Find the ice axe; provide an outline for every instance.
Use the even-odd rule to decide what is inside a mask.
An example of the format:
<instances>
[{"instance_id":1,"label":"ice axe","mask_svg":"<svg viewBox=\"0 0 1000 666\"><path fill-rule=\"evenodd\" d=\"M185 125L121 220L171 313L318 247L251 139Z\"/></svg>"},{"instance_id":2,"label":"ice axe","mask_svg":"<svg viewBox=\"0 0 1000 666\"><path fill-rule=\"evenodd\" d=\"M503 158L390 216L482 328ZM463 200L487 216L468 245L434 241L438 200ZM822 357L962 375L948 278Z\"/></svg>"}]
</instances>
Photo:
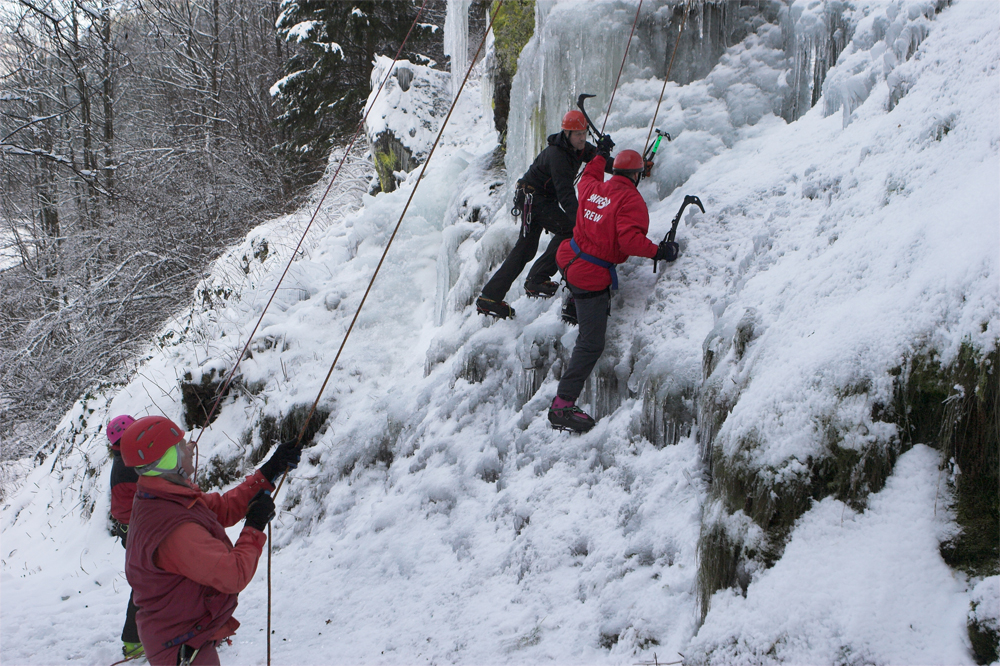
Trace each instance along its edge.
<instances>
[{"instance_id":1,"label":"ice axe","mask_svg":"<svg viewBox=\"0 0 1000 666\"><path fill-rule=\"evenodd\" d=\"M595 140L599 139L602 135L587 113L585 109L584 103L587 98L591 98L597 96L592 94L580 94L578 97L577 105L583 114L587 122L593 136Z\"/></svg>"},{"instance_id":2,"label":"ice axe","mask_svg":"<svg viewBox=\"0 0 1000 666\"><path fill-rule=\"evenodd\" d=\"M698 206L703 214L705 210L700 198L694 195L686 195L675 217L673 218L671 228L666 235L663 242L674 242L678 225L685 209L689 205L693 204ZM656 273L657 263L654 259L653 269Z\"/></svg>"},{"instance_id":3,"label":"ice axe","mask_svg":"<svg viewBox=\"0 0 1000 666\"><path fill-rule=\"evenodd\" d=\"M644 170L643 177L648 178L651 174L651 170L654 165L654 159L662 139L666 138L668 142L672 140L669 133L663 132L659 129L655 130L657 136L654 142L646 151L643 156Z\"/></svg>"}]
</instances>

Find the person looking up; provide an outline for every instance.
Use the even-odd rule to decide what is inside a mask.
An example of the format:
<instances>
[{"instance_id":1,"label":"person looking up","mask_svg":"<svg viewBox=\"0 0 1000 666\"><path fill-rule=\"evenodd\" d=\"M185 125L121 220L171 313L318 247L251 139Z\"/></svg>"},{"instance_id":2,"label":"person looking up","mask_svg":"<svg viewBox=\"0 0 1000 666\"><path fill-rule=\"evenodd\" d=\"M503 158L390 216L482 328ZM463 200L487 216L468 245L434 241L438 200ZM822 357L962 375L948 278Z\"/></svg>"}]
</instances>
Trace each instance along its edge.
<instances>
[{"instance_id":1,"label":"person looking up","mask_svg":"<svg viewBox=\"0 0 1000 666\"><path fill-rule=\"evenodd\" d=\"M253 578L266 536L262 531L275 514L275 505L269 494L280 475L297 466L302 452L293 441L279 445L269 460L239 485L225 493L204 493L192 482L194 446L176 424L163 416L147 416L130 425L121 438L122 461L139 473L126 550L126 575L134 595L138 632L149 663L155 666L219 665L216 644L234 634L240 623L233 618L238 595ZM245 519L244 527L234 546L224 529Z\"/></svg>"}]
</instances>

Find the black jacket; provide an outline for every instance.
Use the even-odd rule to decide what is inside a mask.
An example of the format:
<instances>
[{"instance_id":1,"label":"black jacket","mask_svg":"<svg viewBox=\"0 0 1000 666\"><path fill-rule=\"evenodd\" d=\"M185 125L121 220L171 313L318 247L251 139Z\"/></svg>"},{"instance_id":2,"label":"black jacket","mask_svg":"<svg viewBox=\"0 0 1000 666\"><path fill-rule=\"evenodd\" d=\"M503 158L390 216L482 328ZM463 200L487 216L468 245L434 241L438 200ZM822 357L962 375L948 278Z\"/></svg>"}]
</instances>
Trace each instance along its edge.
<instances>
[{"instance_id":1,"label":"black jacket","mask_svg":"<svg viewBox=\"0 0 1000 666\"><path fill-rule=\"evenodd\" d=\"M556 200L571 220L575 221L578 205L574 183L578 171L582 163L590 161L596 154L596 147L588 142L582 151L574 150L564 132L560 131L547 137L548 146L541 151L523 177L524 183L534 189L534 195L547 197ZM606 168L607 173L611 172L611 168Z\"/></svg>"}]
</instances>

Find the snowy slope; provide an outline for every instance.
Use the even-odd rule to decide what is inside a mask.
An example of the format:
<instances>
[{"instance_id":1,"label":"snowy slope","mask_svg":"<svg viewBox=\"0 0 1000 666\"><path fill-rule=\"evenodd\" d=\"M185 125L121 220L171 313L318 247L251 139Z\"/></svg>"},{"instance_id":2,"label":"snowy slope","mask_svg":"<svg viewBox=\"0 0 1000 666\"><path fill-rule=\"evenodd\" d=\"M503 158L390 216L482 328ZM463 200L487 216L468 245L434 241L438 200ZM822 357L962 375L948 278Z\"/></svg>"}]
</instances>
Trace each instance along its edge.
<instances>
[{"instance_id":1,"label":"snowy slope","mask_svg":"<svg viewBox=\"0 0 1000 666\"><path fill-rule=\"evenodd\" d=\"M714 379L734 403L716 441L730 451L752 433L769 444L754 450L755 463L789 474L817 448L816 422L834 419L863 444L866 407L842 399L843 389L865 380L887 392L887 371L926 344L953 356L964 340L986 352L1000 335L1000 132L998 66L1000 11L993 2L959 0L935 17L922 17L926 3L865 3L850 57L829 74L826 100L790 125L773 114L783 86L767 72L788 66L766 26L745 45L734 45L707 79L668 88L662 120L676 141L663 147L657 175L640 188L651 208L651 237L662 238L684 194L699 194L708 212L689 212L681 224L682 258L654 275L645 259L623 264L598 386L588 393L602 421L584 437L551 431L544 413L577 333L559 320L559 301L528 300L517 283L509 296L518 318L494 323L477 316L470 302L517 236L503 185L519 175L494 166L496 139L474 88L465 90L324 395L329 421L280 495L272 572L275 663L630 663L687 658L720 663L970 663L963 623L975 592L939 558L937 543L953 526L936 450L919 445L900 458L887 486L859 513L828 497L801 516L777 565L755 574L746 595L718 591L700 629L696 596L697 542L702 523L720 514L708 498L697 428L670 447L649 423L651 402L702 387L702 352L749 317L756 333L741 359L723 348ZM179 383L230 368L284 267L308 211L257 230L204 282L191 310L171 323L129 386L86 398L66 418L52 451L3 504L0 652L4 664L112 663L129 591L121 571L124 552L107 532L109 464L99 426L115 413L183 415ZM347 187L297 260L241 364L241 385L200 440L201 469L219 469L227 459L249 472L248 454L261 443L260 423L313 401L419 172L394 192L371 198ZM637 66L619 91L608 124L620 148L641 147L661 84ZM266 562L241 596L235 644L220 651L223 663L265 662ZM889 65L872 32L879 19L927 28L914 56ZM536 37L526 48L513 98L536 99L526 58L576 57ZM630 20L630 4L600 3L578 21ZM572 6L541 7L546 31L558 26ZM851 103L859 79L875 83Z\"/></svg>"}]
</instances>

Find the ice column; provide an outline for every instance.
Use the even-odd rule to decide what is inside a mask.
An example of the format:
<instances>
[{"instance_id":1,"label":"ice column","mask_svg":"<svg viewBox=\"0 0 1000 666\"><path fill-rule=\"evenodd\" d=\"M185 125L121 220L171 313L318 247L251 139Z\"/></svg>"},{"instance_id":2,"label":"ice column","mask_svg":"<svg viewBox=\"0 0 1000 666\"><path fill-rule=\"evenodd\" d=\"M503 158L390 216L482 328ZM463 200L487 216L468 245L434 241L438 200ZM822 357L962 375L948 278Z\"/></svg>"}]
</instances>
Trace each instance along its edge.
<instances>
[{"instance_id":1,"label":"ice column","mask_svg":"<svg viewBox=\"0 0 1000 666\"><path fill-rule=\"evenodd\" d=\"M447 0L447 8L444 37L444 52L451 58L452 85L451 89L452 97L456 96L468 66L468 18L471 0Z\"/></svg>"}]
</instances>

